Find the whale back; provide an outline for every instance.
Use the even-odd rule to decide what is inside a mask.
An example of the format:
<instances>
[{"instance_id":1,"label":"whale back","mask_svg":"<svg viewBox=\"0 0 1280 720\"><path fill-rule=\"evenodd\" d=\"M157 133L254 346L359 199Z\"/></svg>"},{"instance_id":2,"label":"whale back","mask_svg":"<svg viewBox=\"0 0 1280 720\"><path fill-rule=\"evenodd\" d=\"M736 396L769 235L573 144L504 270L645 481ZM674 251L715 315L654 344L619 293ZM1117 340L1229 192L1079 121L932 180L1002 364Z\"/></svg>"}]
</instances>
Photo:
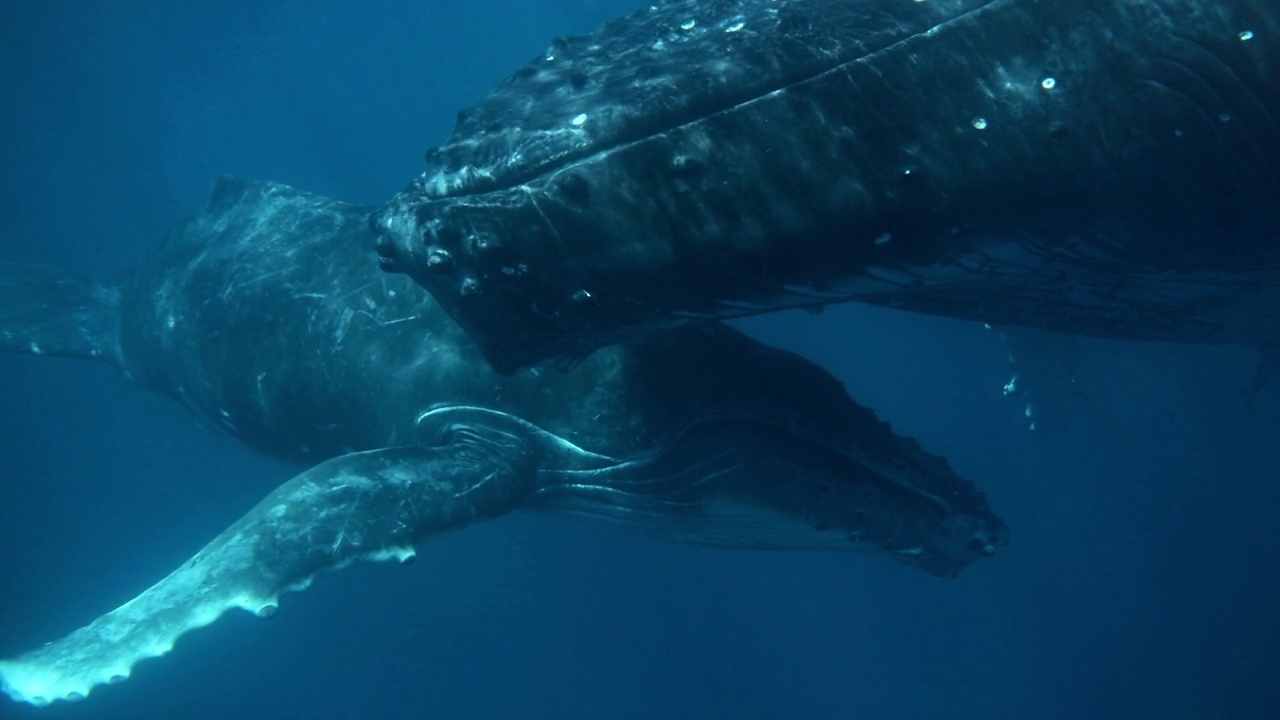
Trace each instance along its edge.
<instances>
[{"instance_id":1,"label":"whale back","mask_svg":"<svg viewBox=\"0 0 1280 720\"><path fill-rule=\"evenodd\" d=\"M443 146L427 151L428 170L416 184L427 197L462 195L510 187L590 155L600 154L758 99L886 47L988 4L987 0L936 0L925 3L903 3L890 15L874 3L822 0L770 2L755 0L663 0L608 23L589 35L556 37L545 52L511 74L478 105L460 111L454 131Z\"/></svg>"}]
</instances>

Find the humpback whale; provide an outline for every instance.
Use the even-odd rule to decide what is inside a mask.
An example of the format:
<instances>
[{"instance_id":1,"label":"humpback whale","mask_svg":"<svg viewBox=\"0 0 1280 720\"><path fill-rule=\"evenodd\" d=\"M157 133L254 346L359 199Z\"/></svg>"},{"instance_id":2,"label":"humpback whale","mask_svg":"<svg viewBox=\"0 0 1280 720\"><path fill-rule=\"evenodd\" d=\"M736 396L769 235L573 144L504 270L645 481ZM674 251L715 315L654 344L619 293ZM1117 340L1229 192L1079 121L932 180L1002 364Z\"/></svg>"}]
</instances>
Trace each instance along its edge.
<instances>
[{"instance_id":1,"label":"humpback whale","mask_svg":"<svg viewBox=\"0 0 1280 720\"><path fill-rule=\"evenodd\" d=\"M384 268L413 276L458 320L501 373L540 363L569 367L598 347L660 328L801 306L857 301L1018 327L1110 338L1273 347L1280 341L1280 12L1272 0L928 0L674 0L653 3L586 36L559 39L476 106L462 111L446 144L427 153L428 169L373 218Z\"/></svg>"},{"instance_id":2,"label":"humpback whale","mask_svg":"<svg viewBox=\"0 0 1280 720\"><path fill-rule=\"evenodd\" d=\"M854 402L835 378L798 356L765 346L721 324L673 329L599 352L571 373L522 372L500 377L432 299L403 277L383 273L365 259L374 238L367 221L369 210L273 184L222 178L205 209L172 231L158 250L136 268L104 282L85 282L48 269L0 264L0 348L15 352L95 358L114 364L141 385L181 401L204 422L269 455L311 465L278 488L183 565L130 601L70 635L0 664L0 691L33 705L83 698L97 685L125 680L139 660L167 653L180 636L238 606L267 617L276 611L281 593L306 587L316 573L362 559L410 559L417 543L516 510L601 517L671 540L718 547L871 551L939 576L951 576L1006 542L1006 529L971 483Z\"/></svg>"}]
</instances>

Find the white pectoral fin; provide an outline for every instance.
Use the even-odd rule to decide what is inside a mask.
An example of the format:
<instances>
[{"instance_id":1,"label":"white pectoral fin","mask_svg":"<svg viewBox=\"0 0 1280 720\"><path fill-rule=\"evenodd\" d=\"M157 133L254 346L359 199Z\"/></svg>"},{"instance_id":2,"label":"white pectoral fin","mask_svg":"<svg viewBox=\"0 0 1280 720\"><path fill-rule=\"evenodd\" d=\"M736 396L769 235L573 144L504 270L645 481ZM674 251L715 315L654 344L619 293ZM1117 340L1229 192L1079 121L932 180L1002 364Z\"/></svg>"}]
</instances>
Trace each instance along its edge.
<instances>
[{"instance_id":1,"label":"white pectoral fin","mask_svg":"<svg viewBox=\"0 0 1280 720\"><path fill-rule=\"evenodd\" d=\"M275 612L280 594L305 588L319 571L341 567L357 559L409 559L414 545L428 537L507 513L533 490L533 471L523 460L468 441L437 447L398 447L350 454L321 463L284 484L175 571L128 602L69 635L16 658L0 661L0 689L14 700L42 707L58 700L83 700L95 686L126 680L139 660L164 655L188 631L210 624L232 608L242 608L266 617Z\"/></svg>"}]
</instances>

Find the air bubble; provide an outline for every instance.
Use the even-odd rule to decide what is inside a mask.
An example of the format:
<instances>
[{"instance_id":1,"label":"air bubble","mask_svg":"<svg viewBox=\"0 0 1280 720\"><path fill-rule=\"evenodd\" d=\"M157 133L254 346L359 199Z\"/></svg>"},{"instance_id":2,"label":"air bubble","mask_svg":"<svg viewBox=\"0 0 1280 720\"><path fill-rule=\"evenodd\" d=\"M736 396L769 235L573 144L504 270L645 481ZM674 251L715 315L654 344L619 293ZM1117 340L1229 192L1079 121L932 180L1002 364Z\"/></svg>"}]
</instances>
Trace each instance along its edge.
<instances>
[{"instance_id":1,"label":"air bubble","mask_svg":"<svg viewBox=\"0 0 1280 720\"><path fill-rule=\"evenodd\" d=\"M1240 41L1248 41L1253 39L1255 35L1253 31L1249 30L1246 30L1239 33L1238 37Z\"/></svg>"},{"instance_id":2,"label":"air bubble","mask_svg":"<svg viewBox=\"0 0 1280 720\"><path fill-rule=\"evenodd\" d=\"M691 19L681 23L680 28L687 31L693 29L696 25L696 21Z\"/></svg>"},{"instance_id":3,"label":"air bubble","mask_svg":"<svg viewBox=\"0 0 1280 720\"><path fill-rule=\"evenodd\" d=\"M731 25L726 28L725 32L730 33L735 33L741 31L745 26L744 22L739 21Z\"/></svg>"},{"instance_id":4,"label":"air bubble","mask_svg":"<svg viewBox=\"0 0 1280 720\"><path fill-rule=\"evenodd\" d=\"M583 113L576 116L571 120L571 124L575 126L582 126L586 121L588 117L587 114Z\"/></svg>"},{"instance_id":5,"label":"air bubble","mask_svg":"<svg viewBox=\"0 0 1280 720\"><path fill-rule=\"evenodd\" d=\"M982 117L976 117L971 120L972 125L975 129L982 130L987 128L988 124L987 120Z\"/></svg>"},{"instance_id":6,"label":"air bubble","mask_svg":"<svg viewBox=\"0 0 1280 720\"><path fill-rule=\"evenodd\" d=\"M1040 84L1043 89L1048 90L1052 90L1056 85L1056 79L1052 77L1047 77L1042 80Z\"/></svg>"}]
</instances>

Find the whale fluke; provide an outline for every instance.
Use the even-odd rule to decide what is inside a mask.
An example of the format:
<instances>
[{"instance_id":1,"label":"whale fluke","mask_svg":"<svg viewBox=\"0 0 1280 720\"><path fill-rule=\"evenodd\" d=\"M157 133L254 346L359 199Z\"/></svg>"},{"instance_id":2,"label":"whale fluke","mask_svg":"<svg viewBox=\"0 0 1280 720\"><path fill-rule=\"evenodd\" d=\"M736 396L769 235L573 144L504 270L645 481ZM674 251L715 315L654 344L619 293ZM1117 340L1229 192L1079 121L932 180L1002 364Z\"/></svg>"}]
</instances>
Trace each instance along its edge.
<instances>
[{"instance_id":1,"label":"whale fluke","mask_svg":"<svg viewBox=\"0 0 1280 720\"><path fill-rule=\"evenodd\" d=\"M119 355L115 340L119 291L117 285L88 282L73 275L42 266L0 262L0 350L29 354L84 358L112 358Z\"/></svg>"},{"instance_id":2,"label":"whale fluke","mask_svg":"<svg viewBox=\"0 0 1280 720\"><path fill-rule=\"evenodd\" d=\"M0 661L0 690L17 701L43 707L55 701L84 699L95 687L127 680L138 661L167 654L183 634L212 623L232 608L243 608L265 618L276 613L282 593L306 588L318 572L347 565L357 559L406 561L414 555L414 545L428 538L505 514L534 490L534 465L520 442L507 434L474 431L450 433L447 444L435 447L403 446L349 454L319 464L282 485L175 571L128 602L65 637L10 660Z\"/></svg>"}]
</instances>

